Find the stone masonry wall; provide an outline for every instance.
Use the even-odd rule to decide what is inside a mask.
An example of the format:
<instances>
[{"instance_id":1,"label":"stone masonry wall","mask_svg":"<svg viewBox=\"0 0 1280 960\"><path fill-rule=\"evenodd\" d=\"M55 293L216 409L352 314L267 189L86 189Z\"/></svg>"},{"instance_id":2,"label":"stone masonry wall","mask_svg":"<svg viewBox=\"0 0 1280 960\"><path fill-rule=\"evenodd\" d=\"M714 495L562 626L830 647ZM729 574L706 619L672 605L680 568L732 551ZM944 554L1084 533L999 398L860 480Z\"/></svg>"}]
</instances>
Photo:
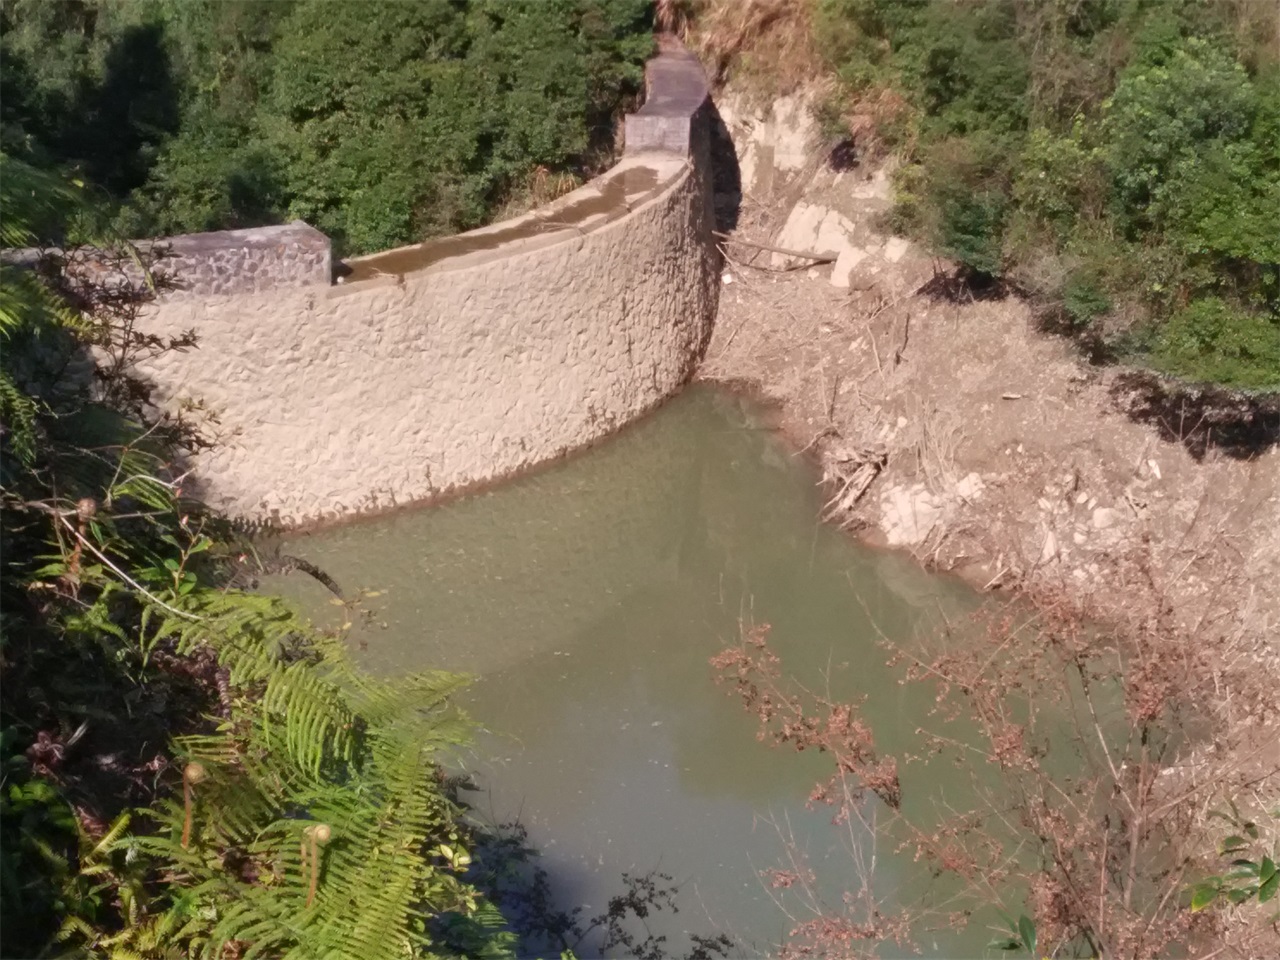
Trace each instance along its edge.
<instances>
[{"instance_id":1,"label":"stone masonry wall","mask_svg":"<svg viewBox=\"0 0 1280 960\"><path fill-rule=\"evenodd\" d=\"M201 296L246 293L329 284L332 278L331 242L326 235L297 219L291 223L279 226L175 236L155 245L164 253L157 269L178 280L178 287L168 296Z\"/></svg>"},{"instance_id":2,"label":"stone masonry wall","mask_svg":"<svg viewBox=\"0 0 1280 960\"><path fill-rule=\"evenodd\" d=\"M257 245L246 260L204 258L224 265L179 296L165 296L146 316L147 331L169 336L194 327L201 341L196 349L154 358L140 372L155 382L157 400L167 406L197 399L217 415L218 445L191 464L197 490L210 504L242 519L291 525L328 520L421 499L518 471L588 444L642 414L679 389L692 374L708 339L719 290L705 139L707 89L698 62L682 51L667 51L651 63L649 111L667 118L663 142L637 135L610 175L652 184L640 200L541 235L537 215L475 232L479 241L496 233L517 238L490 247L463 234L456 253L420 269L330 286L319 242L292 259L278 251L270 261ZM615 195L588 187L561 202L592 210ZM665 77L678 79L678 89L661 97ZM263 274L284 281L264 289ZM304 244L315 239L286 226Z\"/></svg>"},{"instance_id":3,"label":"stone masonry wall","mask_svg":"<svg viewBox=\"0 0 1280 960\"><path fill-rule=\"evenodd\" d=\"M299 219L285 225L174 236L158 240L141 240L132 242L151 261L152 277L167 301L182 297L264 292L270 290L330 284L333 272L330 238ZM78 248L64 265L68 273L99 284L144 283L143 269L117 255L106 257L91 248ZM66 256L59 250L19 249L3 251L5 262L32 267L44 255Z\"/></svg>"}]
</instances>

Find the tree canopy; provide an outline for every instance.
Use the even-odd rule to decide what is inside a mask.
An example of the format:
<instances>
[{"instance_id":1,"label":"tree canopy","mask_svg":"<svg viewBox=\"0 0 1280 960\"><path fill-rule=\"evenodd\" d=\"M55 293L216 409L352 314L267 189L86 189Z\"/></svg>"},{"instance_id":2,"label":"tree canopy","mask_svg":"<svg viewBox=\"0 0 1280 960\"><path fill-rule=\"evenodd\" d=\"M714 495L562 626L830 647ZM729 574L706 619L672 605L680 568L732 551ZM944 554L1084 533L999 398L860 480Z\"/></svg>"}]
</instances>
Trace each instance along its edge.
<instances>
[{"instance_id":1,"label":"tree canopy","mask_svg":"<svg viewBox=\"0 0 1280 960\"><path fill-rule=\"evenodd\" d=\"M815 35L842 82L847 104L879 88L898 91L906 106L881 129L903 155L894 225L958 261L978 278L998 278L1034 297L1046 318L1108 351L1187 379L1252 390L1280 390L1280 37L1269 5L1229 0L970 0L818 0Z\"/></svg>"},{"instance_id":2,"label":"tree canopy","mask_svg":"<svg viewBox=\"0 0 1280 960\"><path fill-rule=\"evenodd\" d=\"M615 116L641 83L644 61L652 50L651 5L641 0L422 0L412 3L335 3L324 0L74 0L60 4L14 0L1 13L3 148L18 159L81 176L95 186L120 232L146 236L258 225L301 217L332 236L343 253L368 252L481 225L524 187L535 170L588 173L611 152Z\"/></svg>"}]
</instances>

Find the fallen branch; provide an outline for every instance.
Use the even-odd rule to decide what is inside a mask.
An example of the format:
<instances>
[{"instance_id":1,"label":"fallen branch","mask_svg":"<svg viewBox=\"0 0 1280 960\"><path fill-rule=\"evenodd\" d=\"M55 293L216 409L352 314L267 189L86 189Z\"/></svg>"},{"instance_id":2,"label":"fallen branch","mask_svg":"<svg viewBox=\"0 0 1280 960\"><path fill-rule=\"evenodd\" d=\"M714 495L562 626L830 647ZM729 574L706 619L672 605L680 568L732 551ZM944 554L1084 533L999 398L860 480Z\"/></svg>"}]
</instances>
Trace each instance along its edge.
<instances>
[{"instance_id":1,"label":"fallen branch","mask_svg":"<svg viewBox=\"0 0 1280 960\"><path fill-rule=\"evenodd\" d=\"M842 517L840 525L843 529L852 523L854 508L887 463L888 453L880 444L867 447L841 447L828 450L824 458L824 481L835 483L836 491L823 507L822 520L827 521Z\"/></svg>"},{"instance_id":2,"label":"fallen branch","mask_svg":"<svg viewBox=\"0 0 1280 960\"><path fill-rule=\"evenodd\" d=\"M812 261L814 265L833 263L838 257L828 254L815 254L778 247L736 237L720 231L712 231L713 235L726 241L736 243L769 252L787 256L802 258Z\"/></svg>"},{"instance_id":3,"label":"fallen branch","mask_svg":"<svg viewBox=\"0 0 1280 960\"><path fill-rule=\"evenodd\" d=\"M908 312L905 318L902 343L895 352L894 359L894 366L896 367L902 362L904 353L908 345L909 339L910 320L912 315Z\"/></svg>"}]
</instances>

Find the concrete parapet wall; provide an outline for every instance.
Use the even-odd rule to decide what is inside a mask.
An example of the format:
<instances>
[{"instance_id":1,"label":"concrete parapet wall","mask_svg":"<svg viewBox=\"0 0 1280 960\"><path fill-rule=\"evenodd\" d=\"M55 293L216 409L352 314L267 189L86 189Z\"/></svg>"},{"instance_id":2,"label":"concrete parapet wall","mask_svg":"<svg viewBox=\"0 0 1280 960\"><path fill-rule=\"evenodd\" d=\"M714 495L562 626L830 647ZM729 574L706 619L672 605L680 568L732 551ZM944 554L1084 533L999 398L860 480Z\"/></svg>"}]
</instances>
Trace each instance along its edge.
<instances>
[{"instance_id":1,"label":"concrete parapet wall","mask_svg":"<svg viewBox=\"0 0 1280 960\"><path fill-rule=\"evenodd\" d=\"M282 282L260 287L266 247L246 245L240 262L221 239L180 238L195 263L223 265L178 296L165 296L145 317L146 332L169 335L193 328L200 339L197 349L158 356L139 371L156 385L155 398L167 407L198 399L217 416L219 443L192 463L197 489L210 504L244 520L303 524L381 509L511 474L590 443L642 414L676 391L690 377L708 339L719 291L705 131L707 94L701 68L688 54L667 52L651 62L647 116L684 130L683 138L635 136L617 168L546 209L469 234L352 261L350 273L339 286L318 279L327 248L296 225L274 229L297 234L279 249L266 275ZM677 79L679 96L663 93Z\"/></svg>"},{"instance_id":2,"label":"concrete parapet wall","mask_svg":"<svg viewBox=\"0 0 1280 960\"><path fill-rule=\"evenodd\" d=\"M158 268L180 284L169 296L201 296L264 292L268 290L327 285L331 282L333 270L330 239L301 220L278 226L174 236L154 245L163 253Z\"/></svg>"}]
</instances>

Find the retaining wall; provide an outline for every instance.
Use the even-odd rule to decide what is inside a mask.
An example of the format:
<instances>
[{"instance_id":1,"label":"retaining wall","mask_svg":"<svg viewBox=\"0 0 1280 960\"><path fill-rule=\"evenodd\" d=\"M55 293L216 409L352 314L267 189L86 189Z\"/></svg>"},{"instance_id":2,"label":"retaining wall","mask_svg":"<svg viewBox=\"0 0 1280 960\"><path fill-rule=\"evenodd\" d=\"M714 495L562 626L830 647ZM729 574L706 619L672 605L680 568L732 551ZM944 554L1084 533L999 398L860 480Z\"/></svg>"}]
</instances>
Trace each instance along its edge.
<instances>
[{"instance_id":1,"label":"retaining wall","mask_svg":"<svg viewBox=\"0 0 1280 960\"><path fill-rule=\"evenodd\" d=\"M200 346L151 360L139 371L156 384L156 401L169 408L196 399L217 415L218 444L192 463L194 480L205 501L241 519L295 525L385 508L513 473L584 446L649 410L687 382L706 345L717 303L719 266L712 233L708 98L705 78L696 60L681 50L666 50L649 64L647 105L628 122L623 161L597 181L524 217L457 237L349 261L335 285L317 281L315 264L327 256L304 224L253 232L254 246L239 232L180 238L200 267L186 292L164 296L144 318L145 330L165 336L194 328Z\"/></svg>"}]
</instances>

